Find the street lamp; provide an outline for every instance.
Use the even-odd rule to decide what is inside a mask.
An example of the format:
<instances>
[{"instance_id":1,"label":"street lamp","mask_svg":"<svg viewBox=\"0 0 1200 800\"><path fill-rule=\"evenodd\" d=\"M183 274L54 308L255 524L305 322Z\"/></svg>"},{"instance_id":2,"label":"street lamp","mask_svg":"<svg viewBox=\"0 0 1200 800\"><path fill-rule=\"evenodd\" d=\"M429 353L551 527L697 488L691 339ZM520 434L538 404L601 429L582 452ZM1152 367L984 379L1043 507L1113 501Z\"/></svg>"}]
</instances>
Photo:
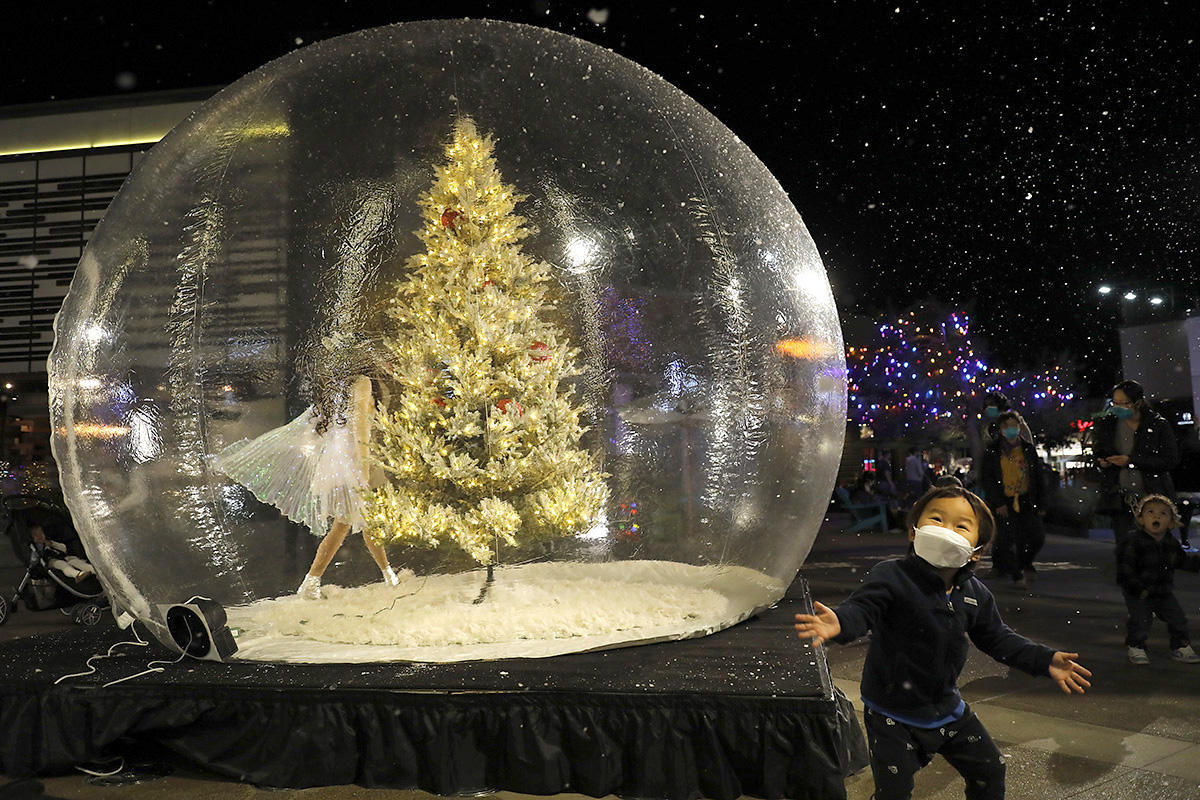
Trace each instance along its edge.
<instances>
[{"instance_id":1,"label":"street lamp","mask_svg":"<svg viewBox=\"0 0 1200 800\"><path fill-rule=\"evenodd\" d=\"M1185 316L1191 316L1197 303L1195 290L1182 288L1172 282L1136 283L1118 280L1093 284L1100 303L1115 303L1113 309L1123 325L1142 324L1169 319L1178 312L1183 312Z\"/></svg>"}]
</instances>

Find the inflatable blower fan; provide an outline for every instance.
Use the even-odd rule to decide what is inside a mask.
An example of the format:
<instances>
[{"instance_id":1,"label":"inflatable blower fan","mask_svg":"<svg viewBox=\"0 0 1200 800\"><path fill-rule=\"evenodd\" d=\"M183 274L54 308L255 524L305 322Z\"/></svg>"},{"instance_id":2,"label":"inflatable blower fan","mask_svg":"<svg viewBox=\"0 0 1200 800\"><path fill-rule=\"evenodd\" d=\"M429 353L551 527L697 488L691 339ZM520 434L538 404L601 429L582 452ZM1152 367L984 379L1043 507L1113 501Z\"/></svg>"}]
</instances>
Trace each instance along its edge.
<instances>
[{"instance_id":1,"label":"inflatable blower fan","mask_svg":"<svg viewBox=\"0 0 1200 800\"><path fill-rule=\"evenodd\" d=\"M163 612L169 634L184 655L201 660L224 661L237 651L237 645L231 632L226 625L227 619L225 611L219 603L206 599L195 599L185 603L159 607Z\"/></svg>"}]
</instances>

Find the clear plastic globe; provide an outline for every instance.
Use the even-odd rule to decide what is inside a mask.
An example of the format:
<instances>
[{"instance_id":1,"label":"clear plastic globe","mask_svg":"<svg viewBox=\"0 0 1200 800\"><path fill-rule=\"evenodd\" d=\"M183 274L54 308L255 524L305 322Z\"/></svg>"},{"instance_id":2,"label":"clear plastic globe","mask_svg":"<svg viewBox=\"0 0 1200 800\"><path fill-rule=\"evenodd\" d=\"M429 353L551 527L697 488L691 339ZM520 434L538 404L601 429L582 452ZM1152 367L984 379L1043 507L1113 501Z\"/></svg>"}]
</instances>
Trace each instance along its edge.
<instances>
[{"instance_id":1,"label":"clear plastic globe","mask_svg":"<svg viewBox=\"0 0 1200 800\"><path fill-rule=\"evenodd\" d=\"M87 247L59 317L50 371L55 456L76 526L119 615L127 612L169 642L160 607L201 594L227 606L245 658L311 660L455 659L556 653L707 633L728 626L779 599L811 548L838 468L845 424L844 362L837 314L822 264L797 211L761 162L719 121L680 91L645 69L600 47L543 29L488 21L436 21L373 29L312 45L266 65L211 98L152 150L128 180ZM386 546L402 584L388 587L353 533L328 571L323 601L293 597L321 535L291 521L212 465L214 456L233 443L285 425L318 399L315 372L339 368L330 333L386 329L381 309L420 244L418 198L429 190L456 118L466 115L494 139L497 169L524 199L516 209L536 231L522 243L526 253L551 265L564 341L577 348L582 375L570 378L587 428L578 444L590 453L609 488L605 505L577 535L502 551L492 596L474 604L485 576L472 562L400 538ZM366 631L347 632L346 618L374 616L372 609L397 611ZM358 590L369 591L356 615L338 606ZM330 624L307 639L301 627L323 613Z\"/></svg>"}]
</instances>

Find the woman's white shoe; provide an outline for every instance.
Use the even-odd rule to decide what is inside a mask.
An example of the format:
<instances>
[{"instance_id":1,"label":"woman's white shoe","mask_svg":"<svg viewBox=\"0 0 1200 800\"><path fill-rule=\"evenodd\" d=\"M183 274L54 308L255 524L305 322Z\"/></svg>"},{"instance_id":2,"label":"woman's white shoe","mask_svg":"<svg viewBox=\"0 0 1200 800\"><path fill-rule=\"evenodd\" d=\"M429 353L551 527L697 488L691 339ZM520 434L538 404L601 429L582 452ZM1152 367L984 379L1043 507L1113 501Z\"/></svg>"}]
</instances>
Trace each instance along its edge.
<instances>
[{"instance_id":1,"label":"woman's white shoe","mask_svg":"<svg viewBox=\"0 0 1200 800\"><path fill-rule=\"evenodd\" d=\"M308 573L296 591L296 595L302 598L312 600L318 600L322 598L321 589L321 578Z\"/></svg>"}]
</instances>

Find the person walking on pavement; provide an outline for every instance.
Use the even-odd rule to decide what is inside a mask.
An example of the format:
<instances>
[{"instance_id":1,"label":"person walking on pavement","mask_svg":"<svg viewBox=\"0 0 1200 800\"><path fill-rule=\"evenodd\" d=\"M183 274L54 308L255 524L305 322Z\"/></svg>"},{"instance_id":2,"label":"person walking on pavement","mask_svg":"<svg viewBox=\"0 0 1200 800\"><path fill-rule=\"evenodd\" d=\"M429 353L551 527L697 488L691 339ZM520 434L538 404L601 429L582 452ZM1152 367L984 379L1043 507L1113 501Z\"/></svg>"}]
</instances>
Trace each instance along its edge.
<instances>
[{"instance_id":1,"label":"person walking on pavement","mask_svg":"<svg viewBox=\"0 0 1200 800\"><path fill-rule=\"evenodd\" d=\"M928 471L927 466L918 448L912 447L905 461L904 469L907 493L905 499L910 503L915 502L921 495L929 484Z\"/></svg>"},{"instance_id":2,"label":"person walking on pavement","mask_svg":"<svg viewBox=\"0 0 1200 800\"><path fill-rule=\"evenodd\" d=\"M998 421L1000 414L1012 410L1009 400L1002 392L994 391L985 395L978 425L973 421L966 426L966 430L971 458L971 467L964 484L978 490L981 482L981 466L986 448L1000 436ZM1022 421L1020 438L1033 444L1032 433L1026 424Z\"/></svg>"},{"instance_id":3,"label":"person walking on pavement","mask_svg":"<svg viewBox=\"0 0 1200 800\"><path fill-rule=\"evenodd\" d=\"M987 440L994 440L1000 436L999 418L1001 414L1012 410L1010 402L1004 393L997 391L988 393L985 397L982 417L986 425ZM1022 417L1020 424L1020 438L1029 443L1033 443L1032 432Z\"/></svg>"},{"instance_id":4,"label":"person walking on pavement","mask_svg":"<svg viewBox=\"0 0 1200 800\"><path fill-rule=\"evenodd\" d=\"M1194 495L1179 498L1178 510L1180 518L1179 528L1180 534L1180 542L1185 552L1197 552L1197 548L1190 544L1190 524L1195 512L1196 506L1200 496Z\"/></svg>"},{"instance_id":5,"label":"person walking on pavement","mask_svg":"<svg viewBox=\"0 0 1200 800\"><path fill-rule=\"evenodd\" d=\"M1101 472L1101 491L1105 505L1112 511L1115 545L1119 552L1133 525L1132 507L1145 495L1160 494L1174 501L1175 493L1170 471L1178 466L1180 458L1175 435L1167 421L1147 404L1143 387L1134 380L1124 380L1112 388L1110 412L1096 422L1093 443L1093 454Z\"/></svg>"},{"instance_id":6,"label":"person walking on pavement","mask_svg":"<svg viewBox=\"0 0 1200 800\"><path fill-rule=\"evenodd\" d=\"M1041 520L1043 499L1042 465L1035 446L1021 438L1022 418L1017 412L1009 411L1000 414L996 420L1000 435L986 448L981 469L981 489L998 523L996 542L993 547L993 573L999 577L1010 576L1018 587L1025 585L1026 573L1035 574L1034 560L1044 544L1045 537Z\"/></svg>"},{"instance_id":7,"label":"person walking on pavement","mask_svg":"<svg viewBox=\"0 0 1200 800\"><path fill-rule=\"evenodd\" d=\"M1129 662L1136 665L1150 664L1146 646L1153 615L1157 615L1167 624L1171 654L1174 660L1189 664L1200 663L1200 657L1191 646L1186 615L1174 593L1173 574L1177 568L1200 573L1200 553L1186 553L1169 531L1179 523L1177 510L1171 500L1162 495L1147 495L1138 502L1134 518L1136 527L1122 543L1117 555L1117 582L1121 587L1128 611L1126 645Z\"/></svg>"}]
</instances>

